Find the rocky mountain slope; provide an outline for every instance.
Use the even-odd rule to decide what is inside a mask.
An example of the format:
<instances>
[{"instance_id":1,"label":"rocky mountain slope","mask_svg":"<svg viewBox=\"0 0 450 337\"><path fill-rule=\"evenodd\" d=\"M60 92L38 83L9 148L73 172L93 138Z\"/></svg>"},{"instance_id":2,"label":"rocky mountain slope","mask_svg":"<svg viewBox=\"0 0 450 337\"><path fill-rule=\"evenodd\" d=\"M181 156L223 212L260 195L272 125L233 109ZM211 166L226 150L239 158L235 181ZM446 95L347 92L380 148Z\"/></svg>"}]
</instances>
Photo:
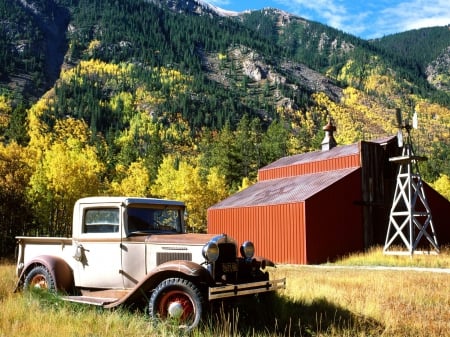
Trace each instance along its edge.
<instances>
[{"instance_id":1,"label":"rocky mountain slope","mask_svg":"<svg viewBox=\"0 0 450 337\"><path fill-rule=\"evenodd\" d=\"M179 15L188 15L214 17L218 25L225 20L231 20L239 24L236 29L250 29L256 33L259 38L280 47L274 55L266 55L257 50L253 50L253 55L258 55L258 62L271 63L272 72L286 72L289 78L296 78L306 87L311 90L319 89L326 83L335 82L335 74L346 60L354 57L355 52L378 55L383 51L376 49L383 45L385 51L391 46L381 41L371 43L276 9L266 9L261 11L237 13L222 10L203 1L191 0L184 1L164 0L149 1L164 11L168 10ZM58 76L71 42L68 33L78 28L73 24L73 20L78 14L77 6L84 5L79 1L44 1L22 0L18 3L10 0L2 0L5 11L2 20L5 24L3 30L12 58L20 58L25 54L24 49L29 48L28 53L37 53L37 59L44 64L35 71L43 73L46 85L39 84L41 91L52 86ZM448 75L446 59L450 56L448 49L441 49L435 58L428 60L427 64L419 64L423 71L419 76L427 80L440 90L447 89L446 79ZM17 80L27 78L29 74L25 65L2 71L2 83L25 88L36 87L32 80L25 83ZM251 66L258 72L258 63L251 65L248 56L240 58L235 56L231 59L240 63L239 68L245 69L244 76ZM14 15L7 17L9 4L11 9L24 14L15 20ZM217 78L224 77L219 73L210 73L218 67L207 68L209 76ZM35 30L40 35L31 41L27 38L30 30ZM20 21L25 16L29 21L29 27L20 27ZM242 48L230 45L228 53L232 54ZM336 90L327 90L334 99L339 97ZM449 34L444 38L444 43L450 44ZM304 69L303 74L299 73L298 69ZM397 50L398 54L402 54L403 50ZM417 64L417 60L407 60L412 62ZM402 39L400 33L397 39ZM411 44L408 48L415 48ZM293 68L297 69L294 73Z\"/></svg>"},{"instance_id":2,"label":"rocky mountain slope","mask_svg":"<svg viewBox=\"0 0 450 337\"><path fill-rule=\"evenodd\" d=\"M341 138L342 142L356 141L364 137L379 137L391 134L395 129L394 107L400 107L409 113L414 104L427 104L426 113L432 116L442 109L444 116L450 103L449 80L450 27L442 27L406 32L374 41L366 41L318 23L275 9L237 13L224 11L200 0L129 0L118 2L110 0L20 0L0 0L0 86L13 107L31 106L50 89L62 97L55 100L53 111L59 111L58 119L73 110L74 115L87 120L98 119L103 126L100 131L127 126L109 119L112 113L91 104L112 100L125 87L132 96L138 88L160 91L161 83L156 83L155 70L179 72L185 83L175 100L168 87L163 89L164 99L157 99L158 103L136 102L136 106L143 107L154 117L181 113L195 134L204 128L220 129L228 122L234 129L244 115L260 118L265 129L275 120L284 118L293 126L295 135L302 134L306 125L314 124L314 137L319 137L323 115L334 114L337 122L351 124L354 130ZM100 61L103 67L114 65L134 67L130 80L123 84L117 79L111 89L96 90L97 81L91 82L94 87L75 89L60 78L69 69L83 70L81 61ZM437 133L436 139L445 139L446 117L440 117L440 125L426 126L435 129L427 134ZM98 110L97 117L88 117L88 112ZM15 125L25 122L22 115ZM385 116L380 121L374 116Z\"/></svg>"}]
</instances>

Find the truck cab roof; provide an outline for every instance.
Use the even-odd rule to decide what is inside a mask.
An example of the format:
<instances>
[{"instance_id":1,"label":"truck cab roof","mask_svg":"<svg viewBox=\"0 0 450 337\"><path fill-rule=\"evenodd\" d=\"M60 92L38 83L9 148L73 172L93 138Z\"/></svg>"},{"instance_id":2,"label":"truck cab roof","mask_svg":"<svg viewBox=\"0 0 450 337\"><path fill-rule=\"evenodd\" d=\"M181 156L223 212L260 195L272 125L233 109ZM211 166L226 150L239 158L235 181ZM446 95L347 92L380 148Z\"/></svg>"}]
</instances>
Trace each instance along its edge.
<instances>
[{"instance_id":1,"label":"truck cab roof","mask_svg":"<svg viewBox=\"0 0 450 337\"><path fill-rule=\"evenodd\" d=\"M90 204L109 203L122 204L125 206L136 204L160 205L171 206L178 206L183 207L185 206L184 202L174 200L160 199L156 198L136 197L112 196L95 196L91 197L86 197L78 200L76 204Z\"/></svg>"}]
</instances>

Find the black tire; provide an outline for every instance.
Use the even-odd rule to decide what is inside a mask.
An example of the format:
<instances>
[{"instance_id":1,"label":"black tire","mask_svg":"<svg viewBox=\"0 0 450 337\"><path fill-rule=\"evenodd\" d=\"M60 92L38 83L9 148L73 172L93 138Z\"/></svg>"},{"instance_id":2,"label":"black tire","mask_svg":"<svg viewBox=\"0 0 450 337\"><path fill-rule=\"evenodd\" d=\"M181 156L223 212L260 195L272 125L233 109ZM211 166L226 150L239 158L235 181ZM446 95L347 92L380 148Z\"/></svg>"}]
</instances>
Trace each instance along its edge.
<instances>
[{"instance_id":1,"label":"black tire","mask_svg":"<svg viewBox=\"0 0 450 337\"><path fill-rule=\"evenodd\" d=\"M56 291L56 285L55 281L53 277L47 268L41 265L33 267L33 268L26 276L24 282L24 289L36 289L36 288L45 290L53 292Z\"/></svg>"},{"instance_id":2,"label":"black tire","mask_svg":"<svg viewBox=\"0 0 450 337\"><path fill-rule=\"evenodd\" d=\"M149 313L150 317L164 320L168 319L172 319L179 324L179 327L187 331L191 330L197 326L201 320L203 309L203 297L199 289L190 281L180 278L169 278L159 284L152 293L149 302Z\"/></svg>"}]
</instances>

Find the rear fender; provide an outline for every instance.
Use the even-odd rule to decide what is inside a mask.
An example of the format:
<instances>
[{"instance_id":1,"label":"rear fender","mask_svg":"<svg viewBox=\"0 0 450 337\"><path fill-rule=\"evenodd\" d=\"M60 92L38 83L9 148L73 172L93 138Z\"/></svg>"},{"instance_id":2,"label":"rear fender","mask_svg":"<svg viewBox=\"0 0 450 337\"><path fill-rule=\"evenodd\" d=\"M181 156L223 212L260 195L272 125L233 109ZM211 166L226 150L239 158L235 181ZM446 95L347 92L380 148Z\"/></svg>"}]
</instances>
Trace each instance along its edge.
<instances>
[{"instance_id":1,"label":"rear fender","mask_svg":"<svg viewBox=\"0 0 450 337\"><path fill-rule=\"evenodd\" d=\"M70 266L66 262L66 261L59 257L48 255L41 255L33 259L26 264L20 274L18 281L16 285L15 292L22 288L26 275L35 267L41 265L47 268L55 281L56 291L69 292L73 289L74 285L74 281L73 272Z\"/></svg>"},{"instance_id":2,"label":"rear fender","mask_svg":"<svg viewBox=\"0 0 450 337\"><path fill-rule=\"evenodd\" d=\"M138 303L144 298L149 297L149 295L157 285L167 278L175 277L184 278L191 281L201 288L206 287L214 283L214 281L208 270L195 262L182 260L174 260L162 264L155 268L148 274L125 296L118 301L109 304L104 307L109 308L115 307L124 303Z\"/></svg>"}]
</instances>

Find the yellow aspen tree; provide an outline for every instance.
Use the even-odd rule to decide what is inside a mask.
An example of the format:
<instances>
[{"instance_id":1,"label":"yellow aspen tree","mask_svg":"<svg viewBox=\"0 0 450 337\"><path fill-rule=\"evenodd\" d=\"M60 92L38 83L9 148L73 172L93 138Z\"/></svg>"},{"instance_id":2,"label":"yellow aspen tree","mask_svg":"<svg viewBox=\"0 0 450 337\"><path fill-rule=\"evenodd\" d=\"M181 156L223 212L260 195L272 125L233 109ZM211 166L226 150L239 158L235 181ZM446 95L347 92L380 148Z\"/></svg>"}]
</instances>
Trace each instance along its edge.
<instances>
[{"instance_id":1,"label":"yellow aspen tree","mask_svg":"<svg viewBox=\"0 0 450 337\"><path fill-rule=\"evenodd\" d=\"M192 220L195 230L199 232L204 232L207 228L207 209L213 205L229 196L225 175L219 173L219 168L215 167L211 167L206 177L206 181L199 176L196 183L191 196L193 208L195 211L195 216Z\"/></svg>"},{"instance_id":2,"label":"yellow aspen tree","mask_svg":"<svg viewBox=\"0 0 450 337\"><path fill-rule=\"evenodd\" d=\"M450 201L450 177L444 174L441 174L439 178L432 184L431 184L434 189Z\"/></svg>"},{"instance_id":3,"label":"yellow aspen tree","mask_svg":"<svg viewBox=\"0 0 450 337\"><path fill-rule=\"evenodd\" d=\"M133 116L134 112L133 107L133 97L131 93L127 92L119 92L109 100L109 106L112 111L121 113L123 121L125 122L129 122Z\"/></svg>"},{"instance_id":4,"label":"yellow aspen tree","mask_svg":"<svg viewBox=\"0 0 450 337\"><path fill-rule=\"evenodd\" d=\"M32 227L32 218L31 209L26 200L26 191L31 173L31 171L25 160L25 149L14 141L6 145L0 142L0 239L0 254L7 253L12 246L15 236L28 234Z\"/></svg>"},{"instance_id":5,"label":"yellow aspen tree","mask_svg":"<svg viewBox=\"0 0 450 337\"><path fill-rule=\"evenodd\" d=\"M348 87L343 90L343 96L341 102L342 105L355 123L360 129L362 139L370 139L378 137L384 137L388 135L393 135L396 133L395 114L393 109L388 109L379 102L373 97L353 87Z\"/></svg>"},{"instance_id":6,"label":"yellow aspen tree","mask_svg":"<svg viewBox=\"0 0 450 337\"><path fill-rule=\"evenodd\" d=\"M176 199L180 197L180 188L178 180L177 182L178 174L176 164L176 159L173 155L169 155L164 157L162 162L159 168L157 178L151 188L152 195L154 195L170 199Z\"/></svg>"},{"instance_id":7,"label":"yellow aspen tree","mask_svg":"<svg viewBox=\"0 0 450 337\"><path fill-rule=\"evenodd\" d=\"M197 218L197 206L192 201L191 195L195 189L196 177L198 174L193 167L183 160L171 155L167 155L164 159L158 171L158 175L156 180L152 187L152 193L159 197L183 201L186 205L189 216L188 223L189 227L195 227L194 223Z\"/></svg>"},{"instance_id":8,"label":"yellow aspen tree","mask_svg":"<svg viewBox=\"0 0 450 337\"><path fill-rule=\"evenodd\" d=\"M42 230L45 234L54 235L69 235L71 230L71 220L73 204L79 197L100 194L102 186L101 176L102 178L105 168L98 158L95 147L88 144L89 132L85 123L81 121L69 118L56 123L53 143L42 152L42 158L37 164L30 181L30 187L28 191L28 197L40 219L41 223L46 225Z\"/></svg>"},{"instance_id":9,"label":"yellow aspen tree","mask_svg":"<svg viewBox=\"0 0 450 337\"><path fill-rule=\"evenodd\" d=\"M169 155L164 158L159 170L157 179L152 186L152 194L158 197L183 201L186 205L188 215L187 224L189 229L198 232L206 231L206 218L207 208L219 201L228 195L224 176L220 174L218 169L211 169L207 175L206 179L202 179L199 167L189 163L185 160Z\"/></svg>"},{"instance_id":10,"label":"yellow aspen tree","mask_svg":"<svg viewBox=\"0 0 450 337\"><path fill-rule=\"evenodd\" d=\"M5 127L7 127L10 119L10 115L12 111L12 110L9 99L3 95L0 95L0 128Z\"/></svg>"},{"instance_id":11,"label":"yellow aspen tree","mask_svg":"<svg viewBox=\"0 0 450 337\"><path fill-rule=\"evenodd\" d=\"M332 101L326 94L322 93L314 93L313 97L316 103L320 108L328 113L332 117L335 122L337 129L335 136L336 140L339 144L348 144L352 143L361 139L361 132L362 126L360 121L356 120L351 112L347 110L342 106Z\"/></svg>"},{"instance_id":12,"label":"yellow aspen tree","mask_svg":"<svg viewBox=\"0 0 450 337\"><path fill-rule=\"evenodd\" d=\"M255 183L251 181L248 177L244 177L242 180L242 182L241 186L240 186L238 191L241 191L249 187Z\"/></svg>"},{"instance_id":13,"label":"yellow aspen tree","mask_svg":"<svg viewBox=\"0 0 450 337\"><path fill-rule=\"evenodd\" d=\"M15 142L12 142L7 145L0 143L0 196L9 195L10 197L14 195L25 195L26 190L31 174L31 168L27 165L26 160L27 153L25 148Z\"/></svg>"},{"instance_id":14,"label":"yellow aspen tree","mask_svg":"<svg viewBox=\"0 0 450 337\"><path fill-rule=\"evenodd\" d=\"M128 196L145 197L149 196L150 190L150 181L149 174L142 160L137 160L139 161L131 163L129 167L125 168L125 167L119 164L116 168L120 181L112 181L110 188L110 194L121 196L119 195Z\"/></svg>"},{"instance_id":15,"label":"yellow aspen tree","mask_svg":"<svg viewBox=\"0 0 450 337\"><path fill-rule=\"evenodd\" d=\"M207 208L218 202L224 199L229 196L229 192L227 186L225 176L221 174L219 168L213 166L209 171L207 178L207 188L208 192Z\"/></svg>"},{"instance_id":16,"label":"yellow aspen tree","mask_svg":"<svg viewBox=\"0 0 450 337\"><path fill-rule=\"evenodd\" d=\"M56 142L46 154L45 159L44 167L48 181L48 188L63 199L71 199L74 201L79 197L87 195L98 194L101 186L99 176L103 169L103 165L98 160L95 150L91 147L87 147L80 149L64 143Z\"/></svg>"},{"instance_id":17,"label":"yellow aspen tree","mask_svg":"<svg viewBox=\"0 0 450 337\"><path fill-rule=\"evenodd\" d=\"M35 167L41 160L43 154L49 147L51 143L51 134L48 126L41 118L45 111L49 110L53 99L53 92L52 90L47 93L29 109L27 116L28 134L29 138L28 149L29 156L28 157L28 163L31 167Z\"/></svg>"}]
</instances>

